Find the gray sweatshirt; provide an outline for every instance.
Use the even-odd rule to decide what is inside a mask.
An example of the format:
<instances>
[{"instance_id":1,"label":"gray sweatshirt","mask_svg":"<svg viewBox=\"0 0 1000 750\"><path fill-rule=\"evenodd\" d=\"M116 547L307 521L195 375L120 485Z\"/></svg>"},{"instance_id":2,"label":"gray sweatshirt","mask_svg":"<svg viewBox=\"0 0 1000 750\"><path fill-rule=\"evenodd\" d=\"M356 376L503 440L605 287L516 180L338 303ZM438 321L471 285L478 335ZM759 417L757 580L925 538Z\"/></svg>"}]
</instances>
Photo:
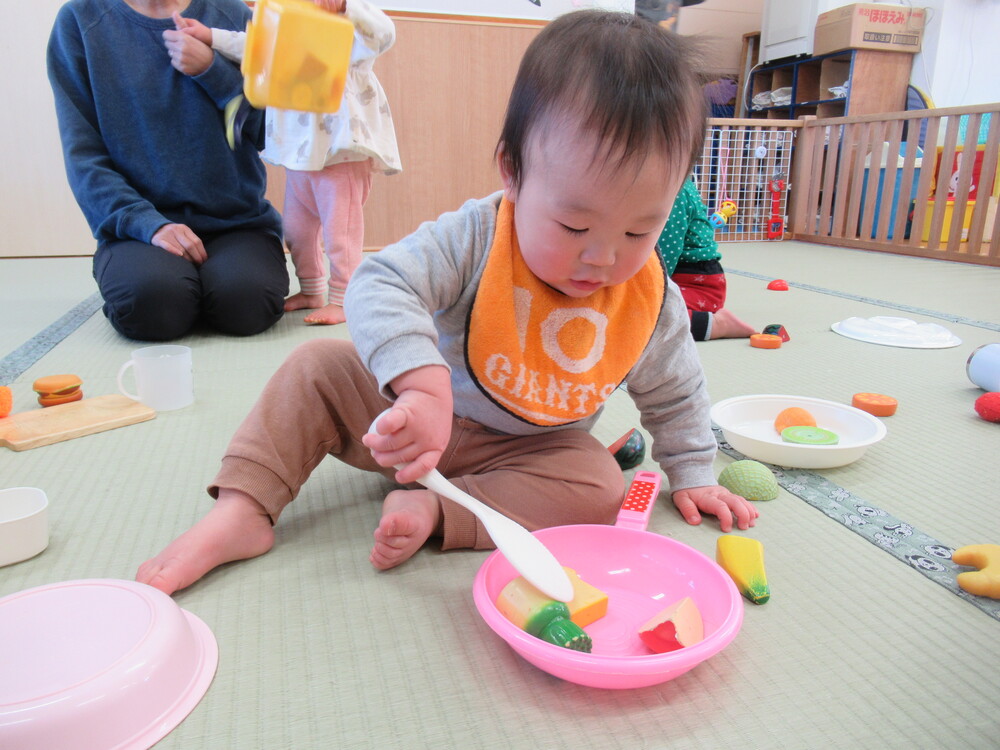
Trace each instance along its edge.
<instances>
[{"instance_id":1,"label":"gray sweatshirt","mask_svg":"<svg viewBox=\"0 0 1000 750\"><path fill-rule=\"evenodd\" d=\"M597 423L601 411L570 425L547 427L528 423L506 411L484 395L467 368L465 350L468 317L493 240L501 194L497 193L483 199L467 201L458 211L446 213L433 222L425 222L413 234L366 258L352 277L344 303L350 332L363 362L375 376L385 396L394 397L388 385L397 376L421 366L444 365L450 369L455 413L501 433L513 435L537 434L569 427L590 430ZM704 374L690 333L687 311L678 286L667 279L667 291L653 336L626 376L627 390L641 414L641 423L652 437L651 454L667 475L671 491L717 484L712 464L717 447L711 429L708 394Z\"/></svg>"}]
</instances>

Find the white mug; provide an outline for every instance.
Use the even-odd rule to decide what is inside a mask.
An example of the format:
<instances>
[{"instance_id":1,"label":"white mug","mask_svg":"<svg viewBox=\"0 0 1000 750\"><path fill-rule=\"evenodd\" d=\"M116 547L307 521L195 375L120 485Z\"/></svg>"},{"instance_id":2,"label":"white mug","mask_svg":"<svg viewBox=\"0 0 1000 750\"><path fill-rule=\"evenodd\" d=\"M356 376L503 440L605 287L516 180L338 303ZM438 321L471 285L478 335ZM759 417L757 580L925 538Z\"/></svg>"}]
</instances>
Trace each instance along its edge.
<instances>
[{"instance_id":1,"label":"white mug","mask_svg":"<svg viewBox=\"0 0 1000 750\"><path fill-rule=\"evenodd\" d=\"M176 410L190 405L194 400L193 387L192 352L189 347L178 345L159 345L133 350L131 359L122 365L117 376L119 390L128 397L141 402L158 411ZM123 377L129 368L134 368L134 377L138 394L131 394L124 386Z\"/></svg>"},{"instance_id":2,"label":"white mug","mask_svg":"<svg viewBox=\"0 0 1000 750\"><path fill-rule=\"evenodd\" d=\"M992 343L983 345L974 350L967 361L966 369L968 377L975 385L988 392L1000 391L1000 343Z\"/></svg>"}]
</instances>

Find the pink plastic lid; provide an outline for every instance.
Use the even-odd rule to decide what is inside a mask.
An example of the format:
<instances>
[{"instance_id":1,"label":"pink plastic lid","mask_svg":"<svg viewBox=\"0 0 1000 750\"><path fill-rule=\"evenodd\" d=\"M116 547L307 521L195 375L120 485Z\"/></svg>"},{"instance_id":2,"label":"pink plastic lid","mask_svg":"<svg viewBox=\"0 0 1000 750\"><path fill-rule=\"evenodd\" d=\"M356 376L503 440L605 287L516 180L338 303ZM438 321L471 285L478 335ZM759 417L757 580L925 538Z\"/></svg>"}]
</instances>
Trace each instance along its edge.
<instances>
[{"instance_id":1,"label":"pink plastic lid","mask_svg":"<svg viewBox=\"0 0 1000 750\"><path fill-rule=\"evenodd\" d=\"M0 747L37 748L139 749L151 747L179 724L201 700L214 676L218 660L217 643L209 628L197 617L179 607L168 595L143 584L125 580L94 579L57 583L30 589L0 599L0 712Z\"/></svg>"}]
</instances>

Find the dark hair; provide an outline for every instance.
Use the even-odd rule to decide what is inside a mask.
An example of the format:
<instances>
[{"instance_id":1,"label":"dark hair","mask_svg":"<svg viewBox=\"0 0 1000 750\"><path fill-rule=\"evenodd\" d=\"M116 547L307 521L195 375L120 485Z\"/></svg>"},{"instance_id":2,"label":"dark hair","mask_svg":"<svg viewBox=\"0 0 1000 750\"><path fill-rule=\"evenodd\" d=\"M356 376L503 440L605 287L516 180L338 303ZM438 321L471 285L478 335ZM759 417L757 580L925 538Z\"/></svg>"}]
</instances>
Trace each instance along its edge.
<instances>
[{"instance_id":1,"label":"dark hair","mask_svg":"<svg viewBox=\"0 0 1000 750\"><path fill-rule=\"evenodd\" d=\"M535 129L551 115L568 116L578 122L583 131L596 135L595 158L616 159L615 167L644 158L655 149L683 160L686 174L701 151L705 125L705 105L695 68L697 47L689 40L633 14L591 10L568 12L548 24L529 45L517 71L496 150L515 187L520 186L526 160L526 147Z\"/></svg>"}]
</instances>

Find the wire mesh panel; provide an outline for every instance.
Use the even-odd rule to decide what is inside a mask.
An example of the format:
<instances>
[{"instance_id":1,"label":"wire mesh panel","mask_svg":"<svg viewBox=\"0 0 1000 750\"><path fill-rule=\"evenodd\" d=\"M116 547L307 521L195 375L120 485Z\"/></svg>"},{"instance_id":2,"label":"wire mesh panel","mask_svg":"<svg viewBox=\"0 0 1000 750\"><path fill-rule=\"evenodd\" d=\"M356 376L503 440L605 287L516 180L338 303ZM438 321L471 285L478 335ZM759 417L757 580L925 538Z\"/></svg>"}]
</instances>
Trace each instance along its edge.
<instances>
[{"instance_id":1,"label":"wire mesh panel","mask_svg":"<svg viewBox=\"0 0 1000 750\"><path fill-rule=\"evenodd\" d=\"M711 124L707 132L702 154L694 169L694 177L701 196L706 205L710 220L717 229L716 238L718 242L781 240L785 232L787 195L791 163L794 130L787 127Z\"/></svg>"}]
</instances>

